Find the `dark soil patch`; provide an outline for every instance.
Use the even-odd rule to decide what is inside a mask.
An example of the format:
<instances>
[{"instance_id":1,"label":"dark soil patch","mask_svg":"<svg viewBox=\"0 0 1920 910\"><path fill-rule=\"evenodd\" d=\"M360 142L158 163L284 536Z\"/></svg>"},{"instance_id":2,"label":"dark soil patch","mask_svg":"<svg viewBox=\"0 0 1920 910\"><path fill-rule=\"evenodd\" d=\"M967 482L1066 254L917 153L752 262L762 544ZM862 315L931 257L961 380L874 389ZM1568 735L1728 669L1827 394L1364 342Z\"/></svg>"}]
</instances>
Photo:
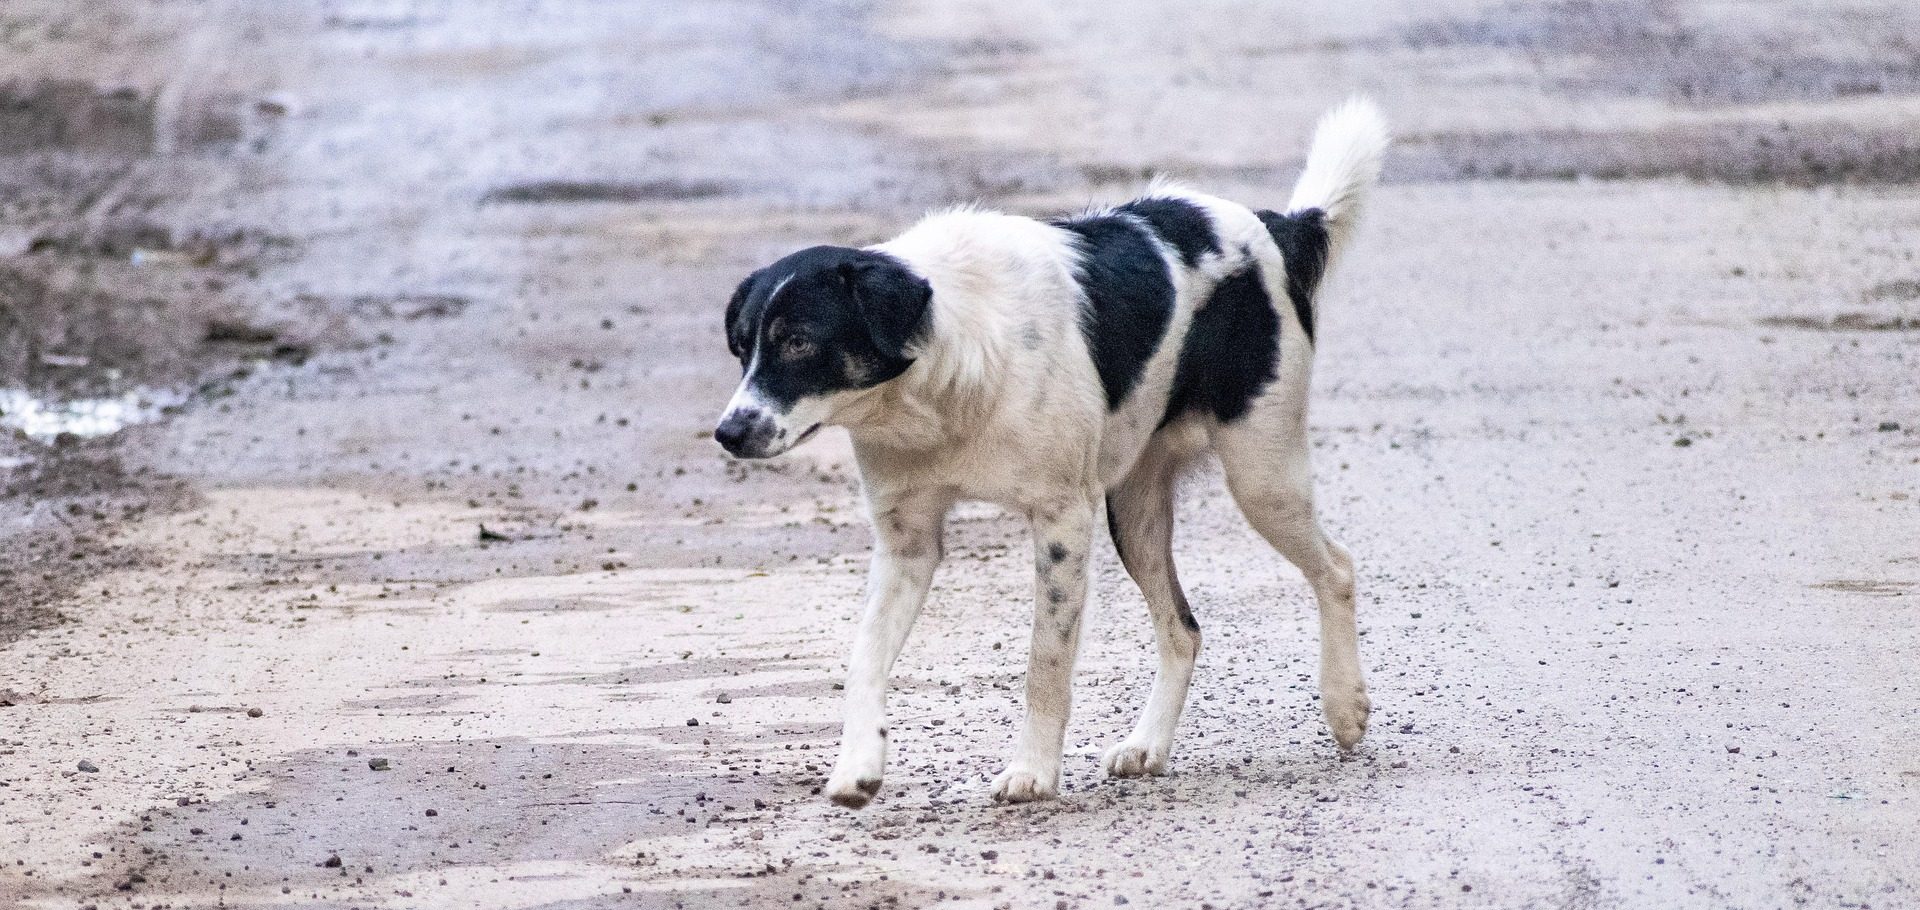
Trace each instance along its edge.
<instances>
[{"instance_id":1,"label":"dark soil patch","mask_svg":"<svg viewBox=\"0 0 1920 910\"><path fill-rule=\"evenodd\" d=\"M193 498L183 483L146 472L126 470L105 441L62 444L17 467L0 470L0 512L26 519L0 527L0 638L0 645L61 620L56 606L99 574L146 564L146 553L111 542L108 535L116 524L183 507ZM0 439L0 458L18 444Z\"/></svg>"},{"instance_id":2,"label":"dark soil patch","mask_svg":"<svg viewBox=\"0 0 1920 910\"><path fill-rule=\"evenodd\" d=\"M1852 97L1920 94L1920 9L1836 10L1817 16L1754 16L1711 5L1684 5L1658 0L1562 0L1546 4L1504 3L1472 18L1428 20L1370 43L1376 49L1409 48L1459 61L1468 73L1504 72L1503 77L1577 99L1647 98L1698 110L1770 103L1819 103ZM1911 118L1789 123L1755 113L1751 119L1639 129L1447 134L1402 137L1388 171L1397 179L1627 179L1671 176L1738 184L1778 182L1799 185L1920 179L1920 134Z\"/></svg>"},{"instance_id":3,"label":"dark soil patch","mask_svg":"<svg viewBox=\"0 0 1920 910\"><path fill-rule=\"evenodd\" d=\"M1743 122L1637 131L1450 134L1404 137L1389 165L1389 177L1402 180L1507 179L1628 179L1671 176L1734 184L1775 183L1814 185L1841 182L1902 182L1920 179L1920 134L1894 127L1871 132L1842 122L1793 125Z\"/></svg>"},{"instance_id":4,"label":"dark soil patch","mask_svg":"<svg viewBox=\"0 0 1920 910\"><path fill-rule=\"evenodd\" d=\"M1880 283L1869 289L1863 296L1870 301L1909 301L1920 300L1920 280L1904 279L1898 279Z\"/></svg>"},{"instance_id":5,"label":"dark soil patch","mask_svg":"<svg viewBox=\"0 0 1920 910\"><path fill-rule=\"evenodd\" d=\"M126 157L144 156L154 152L162 129L170 131L170 137L180 148L219 147L240 141L246 130L239 98L224 97L182 107L171 122L162 122L154 93L129 86L103 86L72 79L48 78L0 85L0 155L51 151Z\"/></svg>"},{"instance_id":6,"label":"dark soil patch","mask_svg":"<svg viewBox=\"0 0 1920 910\"><path fill-rule=\"evenodd\" d=\"M39 258L35 261L0 262L0 385L79 395L106 390L112 383L163 384L187 381L201 372L197 357L208 323L231 302L193 276L137 276L126 274L132 267Z\"/></svg>"},{"instance_id":7,"label":"dark soil patch","mask_svg":"<svg viewBox=\"0 0 1920 910\"><path fill-rule=\"evenodd\" d=\"M0 85L0 155L48 149L99 151L125 155L145 155L153 149L155 121L155 101L131 88L104 89L78 80L49 79L35 82Z\"/></svg>"},{"instance_id":8,"label":"dark soil patch","mask_svg":"<svg viewBox=\"0 0 1920 910\"><path fill-rule=\"evenodd\" d=\"M482 197L482 203L572 203L605 202L627 203L698 200L721 196L731 192L731 187L720 182L699 180L666 180L635 182L549 180L514 184L490 191Z\"/></svg>"},{"instance_id":9,"label":"dark soil patch","mask_svg":"<svg viewBox=\"0 0 1920 910\"><path fill-rule=\"evenodd\" d=\"M1920 315L1910 316L1896 316L1876 315L1856 312L1840 314L1830 317L1816 317L1797 315L1779 315L1762 317L1756 321L1766 327L1841 332L1920 331Z\"/></svg>"},{"instance_id":10,"label":"dark soil patch","mask_svg":"<svg viewBox=\"0 0 1920 910\"><path fill-rule=\"evenodd\" d=\"M1664 0L1563 0L1542 4L1512 2L1495 7L1476 18L1424 21L1401 31L1399 41L1415 48L1495 49L1524 55L1551 85L1567 93L1586 96L1620 95L1658 98L1691 105L1724 105L1776 101L1819 101L1859 95L1920 92L1920 16L1834 10L1810 17L1729 15L1709 6L1683 10Z\"/></svg>"}]
</instances>

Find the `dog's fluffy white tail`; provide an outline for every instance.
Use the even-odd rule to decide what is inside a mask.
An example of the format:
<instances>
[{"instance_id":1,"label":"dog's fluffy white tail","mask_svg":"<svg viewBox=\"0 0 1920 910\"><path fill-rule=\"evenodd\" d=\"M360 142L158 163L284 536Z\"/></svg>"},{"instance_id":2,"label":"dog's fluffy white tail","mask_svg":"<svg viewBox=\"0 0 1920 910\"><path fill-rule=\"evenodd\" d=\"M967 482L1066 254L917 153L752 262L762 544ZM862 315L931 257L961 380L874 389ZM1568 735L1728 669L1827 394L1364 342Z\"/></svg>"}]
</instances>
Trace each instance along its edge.
<instances>
[{"instance_id":1,"label":"dog's fluffy white tail","mask_svg":"<svg viewBox=\"0 0 1920 910\"><path fill-rule=\"evenodd\" d=\"M1378 107L1368 98L1356 95L1323 115L1316 128L1304 169L1289 200L1287 214L1296 215L1313 208L1322 211L1330 240L1329 261L1337 256L1351 235L1367 195L1377 181L1389 139L1388 127Z\"/></svg>"}]
</instances>

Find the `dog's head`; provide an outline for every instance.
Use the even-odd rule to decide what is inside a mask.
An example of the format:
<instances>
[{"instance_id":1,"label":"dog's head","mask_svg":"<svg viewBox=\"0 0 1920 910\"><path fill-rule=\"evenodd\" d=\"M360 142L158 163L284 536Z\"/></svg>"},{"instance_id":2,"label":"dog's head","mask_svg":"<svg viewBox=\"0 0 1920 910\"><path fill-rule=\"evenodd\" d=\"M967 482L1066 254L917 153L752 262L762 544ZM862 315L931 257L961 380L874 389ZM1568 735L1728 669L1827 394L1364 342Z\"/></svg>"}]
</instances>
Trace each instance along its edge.
<instances>
[{"instance_id":1,"label":"dog's head","mask_svg":"<svg viewBox=\"0 0 1920 910\"><path fill-rule=\"evenodd\" d=\"M931 296L931 286L896 259L880 252L820 245L795 253L749 276L733 295L725 314L729 349L741 361L744 376L713 435L725 449L739 458L762 458L777 455L804 441L814 430L829 422L853 394L899 377L912 363L912 346L921 334Z\"/></svg>"}]
</instances>

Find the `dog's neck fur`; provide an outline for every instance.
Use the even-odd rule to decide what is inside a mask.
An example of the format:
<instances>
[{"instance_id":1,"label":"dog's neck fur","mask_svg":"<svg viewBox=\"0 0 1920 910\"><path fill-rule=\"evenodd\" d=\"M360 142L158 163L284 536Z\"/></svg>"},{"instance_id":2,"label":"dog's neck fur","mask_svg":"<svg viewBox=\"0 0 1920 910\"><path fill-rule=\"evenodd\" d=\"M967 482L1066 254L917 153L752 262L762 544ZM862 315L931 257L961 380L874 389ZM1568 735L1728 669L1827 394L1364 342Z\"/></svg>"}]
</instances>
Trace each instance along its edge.
<instances>
[{"instance_id":1,"label":"dog's neck fur","mask_svg":"<svg viewBox=\"0 0 1920 910\"><path fill-rule=\"evenodd\" d=\"M847 426L858 442L908 452L947 446L974 435L1009 399L1004 393L1017 359L1011 356L1023 326L1049 314L1013 312L1016 302L1035 299L1035 294L1007 286L1010 281L1045 281L1062 284L1070 297L1073 292L1070 264L1062 261L1024 262L1034 254L1024 251L1058 249L1058 243L1022 243L1015 240L1021 234L1056 230L1032 219L965 208L930 215L900 236L875 248L900 259L931 284L933 292L923 337L916 345L913 365L899 377L873 389L848 404L838 421Z\"/></svg>"}]
</instances>

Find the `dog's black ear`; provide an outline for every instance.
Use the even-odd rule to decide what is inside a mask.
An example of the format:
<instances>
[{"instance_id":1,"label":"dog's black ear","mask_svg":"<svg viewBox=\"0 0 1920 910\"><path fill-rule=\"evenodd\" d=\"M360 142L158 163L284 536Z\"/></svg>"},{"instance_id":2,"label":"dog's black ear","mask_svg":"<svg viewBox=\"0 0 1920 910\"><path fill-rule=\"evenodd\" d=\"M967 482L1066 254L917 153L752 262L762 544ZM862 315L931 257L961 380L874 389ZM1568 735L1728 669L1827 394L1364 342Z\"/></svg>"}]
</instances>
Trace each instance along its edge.
<instances>
[{"instance_id":1,"label":"dog's black ear","mask_svg":"<svg viewBox=\"0 0 1920 910\"><path fill-rule=\"evenodd\" d=\"M931 287L927 282L890 257L874 254L843 263L840 268L843 279L847 281L874 345L885 357L904 359L909 346L919 337L931 298Z\"/></svg>"},{"instance_id":2,"label":"dog's black ear","mask_svg":"<svg viewBox=\"0 0 1920 910\"><path fill-rule=\"evenodd\" d=\"M745 340L749 333L738 323L751 286L759 273L756 272L741 282L726 307L724 329L729 349L737 359L745 355Z\"/></svg>"}]
</instances>

